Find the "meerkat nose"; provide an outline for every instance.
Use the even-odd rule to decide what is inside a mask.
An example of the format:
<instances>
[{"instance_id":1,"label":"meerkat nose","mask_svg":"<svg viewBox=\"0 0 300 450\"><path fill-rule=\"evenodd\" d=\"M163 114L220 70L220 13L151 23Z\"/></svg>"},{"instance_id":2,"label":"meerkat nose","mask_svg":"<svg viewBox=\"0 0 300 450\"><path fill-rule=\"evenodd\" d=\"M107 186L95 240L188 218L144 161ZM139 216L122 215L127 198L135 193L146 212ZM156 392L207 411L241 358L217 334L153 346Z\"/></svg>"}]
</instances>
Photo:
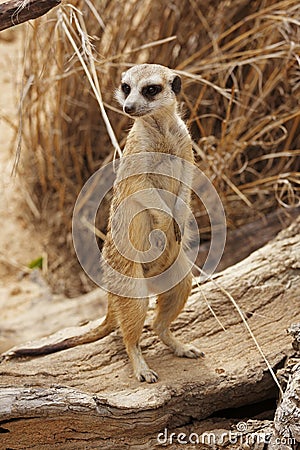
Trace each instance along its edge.
<instances>
[{"instance_id":1,"label":"meerkat nose","mask_svg":"<svg viewBox=\"0 0 300 450\"><path fill-rule=\"evenodd\" d=\"M127 114L131 114L135 112L136 110L135 106L133 105L126 105L124 108L125 113Z\"/></svg>"}]
</instances>

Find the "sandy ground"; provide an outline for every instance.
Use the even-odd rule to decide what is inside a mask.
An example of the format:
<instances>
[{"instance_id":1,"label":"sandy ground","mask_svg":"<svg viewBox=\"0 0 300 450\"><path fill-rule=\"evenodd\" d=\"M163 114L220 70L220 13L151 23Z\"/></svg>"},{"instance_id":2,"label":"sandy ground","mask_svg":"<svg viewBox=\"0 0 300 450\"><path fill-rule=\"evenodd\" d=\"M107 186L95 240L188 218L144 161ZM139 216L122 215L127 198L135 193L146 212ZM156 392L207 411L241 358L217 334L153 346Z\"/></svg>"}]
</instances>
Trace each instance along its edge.
<instances>
[{"instance_id":1,"label":"sandy ground","mask_svg":"<svg viewBox=\"0 0 300 450\"><path fill-rule=\"evenodd\" d=\"M28 221L24 219L28 212L22 204L26 198L24 187L20 185L17 177L11 175L17 144L15 137L15 131L8 122L18 127L18 107L21 89L23 51L22 44L24 27L17 27L0 33L0 149L0 170L1 174L0 187L0 212L1 216L0 253L1 262L0 275L1 283L6 283L6 276L13 277L16 273L16 269L20 268L41 255L42 250L41 241L38 231L28 226Z\"/></svg>"},{"instance_id":2,"label":"sandy ground","mask_svg":"<svg viewBox=\"0 0 300 450\"><path fill-rule=\"evenodd\" d=\"M71 300L61 295L54 295L46 281L41 270L28 270L28 264L40 257L47 255L47 236L39 228L30 211L32 203L29 194L16 176L11 175L17 147L16 132L18 128L18 115L19 101L21 93L23 65L23 46L26 28L31 24L25 24L0 33L0 186L0 213L1 221L0 244L0 354L15 345L49 334L58 330L62 322L67 326L75 326L82 317L86 320L97 318L105 313L105 302L100 295L92 293L84 297L82 301Z\"/></svg>"},{"instance_id":3,"label":"sandy ground","mask_svg":"<svg viewBox=\"0 0 300 450\"><path fill-rule=\"evenodd\" d=\"M45 286L41 286L42 283L26 273L26 268L29 263L41 255L43 251L42 238L38 230L28 224L28 213L24 205L24 188L20 184L17 177L12 177L11 173L16 149L15 132L10 123L17 128L18 120L18 105L21 91L22 65L22 57L23 53L22 44L24 27L22 26L0 32L0 164L0 213L1 221L0 244L0 352L15 343L14 334L10 327L10 319L30 303L36 301L45 290Z\"/></svg>"}]
</instances>

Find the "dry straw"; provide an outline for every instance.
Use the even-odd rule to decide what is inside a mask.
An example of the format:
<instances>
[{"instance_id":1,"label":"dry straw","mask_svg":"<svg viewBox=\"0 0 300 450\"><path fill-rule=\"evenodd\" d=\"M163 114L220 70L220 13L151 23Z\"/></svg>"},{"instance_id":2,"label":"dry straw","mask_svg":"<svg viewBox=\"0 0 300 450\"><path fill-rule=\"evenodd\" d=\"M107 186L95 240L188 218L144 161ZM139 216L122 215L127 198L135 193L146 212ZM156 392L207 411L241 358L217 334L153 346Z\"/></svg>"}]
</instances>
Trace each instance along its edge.
<instances>
[{"instance_id":1,"label":"dry straw","mask_svg":"<svg viewBox=\"0 0 300 450\"><path fill-rule=\"evenodd\" d=\"M39 19L27 30L29 43L26 52L24 83L26 91L22 99L22 141L23 145L21 173L29 186L34 204L30 207L38 210L50 234L52 254L49 258L49 272L60 266L69 271L75 263L75 258L70 258L70 245L66 253L66 234L70 235L71 216L76 197L86 179L103 164L110 161L123 145L130 122L118 109L113 97L121 72L135 63L152 62L167 65L180 73L184 81L183 113L188 122L195 143L194 147L198 165L211 179L221 196L224 203L229 227L237 227L279 207L290 208L300 204L300 136L300 5L298 0L218 1L175 0L168 2L153 0L106 1L98 0L77 0L72 5L66 4L44 18ZM194 208L199 210L200 231L206 230L207 222L201 205L195 203ZM104 209L97 225L104 234L107 214Z\"/></svg>"}]
</instances>

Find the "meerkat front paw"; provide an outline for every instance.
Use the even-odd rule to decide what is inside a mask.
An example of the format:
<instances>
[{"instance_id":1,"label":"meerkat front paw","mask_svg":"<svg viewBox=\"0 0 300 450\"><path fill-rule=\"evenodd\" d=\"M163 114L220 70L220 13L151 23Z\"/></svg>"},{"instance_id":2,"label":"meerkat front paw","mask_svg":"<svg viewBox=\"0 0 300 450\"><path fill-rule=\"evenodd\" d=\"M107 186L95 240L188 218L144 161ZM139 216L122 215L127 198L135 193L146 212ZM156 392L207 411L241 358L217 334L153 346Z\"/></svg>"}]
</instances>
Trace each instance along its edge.
<instances>
[{"instance_id":1,"label":"meerkat front paw","mask_svg":"<svg viewBox=\"0 0 300 450\"><path fill-rule=\"evenodd\" d=\"M136 373L136 378L141 382L145 381L148 383L154 383L158 381L158 376L156 372L149 368L145 369L143 369Z\"/></svg>"},{"instance_id":2,"label":"meerkat front paw","mask_svg":"<svg viewBox=\"0 0 300 450\"><path fill-rule=\"evenodd\" d=\"M180 344L182 345L178 346L174 352L175 355L180 357L195 358L203 357L205 356L204 352L201 351L196 347L190 344Z\"/></svg>"},{"instance_id":3,"label":"meerkat front paw","mask_svg":"<svg viewBox=\"0 0 300 450\"><path fill-rule=\"evenodd\" d=\"M181 232L179 227L175 219L173 219L173 225L175 234L175 238L178 243L180 244L182 239Z\"/></svg>"}]
</instances>

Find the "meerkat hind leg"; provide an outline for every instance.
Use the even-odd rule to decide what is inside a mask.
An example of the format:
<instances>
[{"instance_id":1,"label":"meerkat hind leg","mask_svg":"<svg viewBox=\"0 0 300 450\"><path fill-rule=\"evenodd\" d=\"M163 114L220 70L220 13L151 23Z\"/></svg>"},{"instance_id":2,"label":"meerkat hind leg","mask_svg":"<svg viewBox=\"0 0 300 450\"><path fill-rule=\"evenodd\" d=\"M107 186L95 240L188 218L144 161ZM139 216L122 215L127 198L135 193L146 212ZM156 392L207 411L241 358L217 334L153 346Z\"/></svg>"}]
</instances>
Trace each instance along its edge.
<instances>
[{"instance_id":1,"label":"meerkat hind leg","mask_svg":"<svg viewBox=\"0 0 300 450\"><path fill-rule=\"evenodd\" d=\"M147 364L142 354L140 347L139 342L147 312L149 300L144 298L140 299L118 298L118 309L119 321L124 343L125 344L127 353L131 361L136 378L140 381L145 381L149 383L157 382L158 376Z\"/></svg>"},{"instance_id":2,"label":"meerkat hind leg","mask_svg":"<svg viewBox=\"0 0 300 450\"><path fill-rule=\"evenodd\" d=\"M203 357L205 354L192 344L185 344L179 341L171 332L169 328L172 321L176 319L176 318L183 308L189 295L191 290L192 276L190 274L170 290L158 296L157 301L157 313L153 324L153 328L163 342L173 351L175 355L182 357L194 358Z\"/></svg>"}]
</instances>

